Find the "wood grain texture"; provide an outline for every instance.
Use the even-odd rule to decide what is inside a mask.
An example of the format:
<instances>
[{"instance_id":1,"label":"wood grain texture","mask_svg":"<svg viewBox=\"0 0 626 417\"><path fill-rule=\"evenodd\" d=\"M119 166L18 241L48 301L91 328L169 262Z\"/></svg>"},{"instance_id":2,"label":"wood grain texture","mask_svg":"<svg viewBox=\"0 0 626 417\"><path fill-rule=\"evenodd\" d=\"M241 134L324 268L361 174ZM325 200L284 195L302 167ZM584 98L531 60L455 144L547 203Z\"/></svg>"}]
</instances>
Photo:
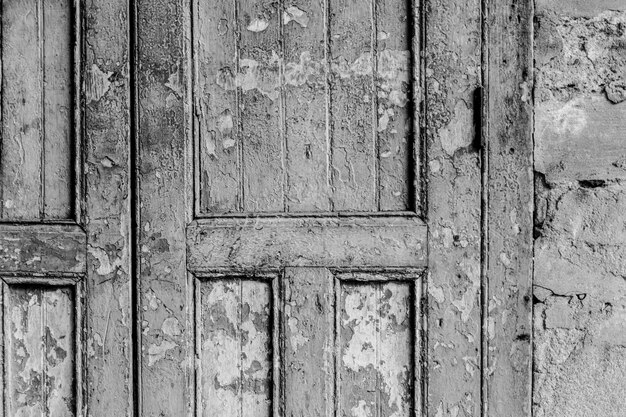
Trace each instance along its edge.
<instances>
[{"instance_id":1,"label":"wood grain texture","mask_svg":"<svg viewBox=\"0 0 626 417\"><path fill-rule=\"evenodd\" d=\"M194 222L187 229L188 268L193 271L209 270L213 268L274 268L286 266L371 267L423 267L426 262L426 227L419 221L411 218L315 219L240 219L213 221L209 223Z\"/></svg>"},{"instance_id":2,"label":"wood grain texture","mask_svg":"<svg viewBox=\"0 0 626 417\"><path fill-rule=\"evenodd\" d=\"M2 197L1 218L11 220L72 219L74 200L74 114L75 108L73 96L74 77L72 36L76 30L73 18L73 3L69 0L22 0L3 2L2 33L2 103L1 192Z\"/></svg>"},{"instance_id":3,"label":"wood grain texture","mask_svg":"<svg viewBox=\"0 0 626 417\"><path fill-rule=\"evenodd\" d=\"M137 3L136 35L137 45L137 70L138 170L137 264L139 271L138 320L141 324L139 370L139 414L150 416L182 416L191 414L193 403L193 329L191 324L193 278L187 275L185 255L185 224L189 222L193 208L188 198L192 182L186 179L187 165L193 161L187 150L190 109L187 96L189 79L188 56L188 21L191 9L189 2L182 0L142 0ZM164 326L167 321L173 325Z\"/></svg>"},{"instance_id":4,"label":"wood grain texture","mask_svg":"<svg viewBox=\"0 0 626 417\"><path fill-rule=\"evenodd\" d=\"M532 362L531 358L533 242L533 127L531 94L532 72L532 1L492 1L487 1L486 47L488 71L485 79L487 88L485 137L486 149L486 247L484 271L485 286L484 349L484 415L493 417L502 415L531 416Z\"/></svg>"},{"instance_id":5,"label":"wood grain texture","mask_svg":"<svg viewBox=\"0 0 626 417\"><path fill-rule=\"evenodd\" d=\"M349 283L343 282L341 286L339 317L339 379L339 413L343 415L385 417L406 417L414 415L413 404L413 351L415 342L413 326L411 289L409 283L369 282Z\"/></svg>"},{"instance_id":6,"label":"wood grain texture","mask_svg":"<svg viewBox=\"0 0 626 417\"><path fill-rule=\"evenodd\" d=\"M191 52L194 56L194 68L197 79L194 94L194 102L197 125L196 133L197 137L200 163L198 167L200 178L195 179L200 182L200 213L235 212L240 211L242 202L241 171L241 135L238 98L240 93L235 85L224 84L225 79L232 83L237 73L238 63L238 53L237 49L238 27L235 21L235 2L231 0L223 0L213 2L195 1L194 35L195 43Z\"/></svg>"},{"instance_id":7,"label":"wood grain texture","mask_svg":"<svg viewBox=\"0 0 626 417\"><path fill-rule=\"evenodd\" d=\"M242 77L239 110L243 151L244 211L252 212L285 211L284 188L285 188L283 131L284 127L280 75L282 64L281 37L281 12L278 2L271 0L237 0L239 48L238 76Z\"/></svg>"},{"instance_id":8,"label":"wood grain texture","mask_svg":"<svg viewBox=\"0 0 626 417\"><path fill-rule=\"evenodd\" d=\"M81 415L132 415L133 405L132 357L131 254L130 222L131 216L130 152L131 144L130 136L129 35L128 1L120 0L94 0L85 4L81 21L85 22L84 43L84 135L84 182L85 188L84 221L87 238L87 273L85 279L85 303L89 306L84 316L85 364L86 379L80 388L85 391L85 409L81 410Z\"/></svg>"},{"instance_id":9,"label":"wood grain texture","mask_svg":"<svg viewBox=\"0 0 626 417\"><path fill-rule=\"evenodd\" d=\"M2 180L3 218L16 219L37 219L41 217L43 206L43 199L41 179L42 157L44 142L44 126L42 102L43 79L42 72L43 65L41 53L42 34L40 33L43 23L38 0L21 0L17 1L3 1L2 6L2 162Z\"/></svg>"},{"instance_id":10,"label":"wood grain texture","mask_svg":"<svg viewBox=\"0 0 626 417\"><path fill-rule=\"evenodd\" d=\"M419 71L419 57L413 60L413 32L419 34L419 22L414 22L412 16L411 1L377 0L375 4L376 39L376 95L377 105L376 109L378 142L377 149L379 176L377 187L379 195L378 211L414 210L414 196L415 186L412 182L415 173L414 169L413 151L415 147L420 147L418 137L413 130L413 124L417 103L412 102L412 92L420 86L413 84L413 75Z\"/></svg>"},{"instance_id":11,"label":"wood grain texture","mask_svg":"<svg viewBox=\"0 0 626 417\"><path fill-rule=\"evenodd\" d=\"M333 275L326 268L287 268L284 275L283 326L283 376L282 383L285 401L284 408L286 416L308 416L331 417L335 416L335 288Z\"/></svg>"},{"instance_id":12,"label":"wood grain texture","mask_svg":"<svg viewBox=\"0 0 626 417\"><path fill-rule=\"evenodd\" d=\"M84 273L86 269L87 246L85 232L78 226L26 225L22 226L0 225L0 272L29 272L41 274L46 273Z\"/></svg>"},{"instance_id":13,"label":"wood grain texture","mask_svg":"<svg viewBox=\"0 0 626 417\"><path fill-rule=\"evenodd\" d=\"M45 135L43 149L44 153L42 167L43 171L44 217L48 219L69 219L73 216L74 193L74 162L77 156L74 151L74 113L75 109L74 98L74 41L76 28L74 24L74 3L70 0L42 0L41 4L44 23L42 34L44 40L43 57L43 127Z\"/></svg>"},{"instance_id":14,"label":"wood grain texture","mask_svg":"<svg viewBox=\"0 0 626 417\"><path fill-rule=\"evenodd\" d=\"M330 121L331 129L333 202L335 211L376 211L376 160L377 156L375 138L376 125L374 107L376 102L373 76L374 32L371 2L352 2L337 0L329 0L330 57L333 70L330 92Z\"/></svg>"},{"instance_id":15,"label":"wood grain texture","mask_svg":"<svg viewBox=\"0 0 626 417\"><path fill-rule=\"evenodd\" d=\"M271 316L272 298L271 289L268 282L256 281L237 278L197 281L199 295L197 308L200 367L197 387L200 398L198 416L233 417L270 417L272 408L272 379Z\"/></svg>"},{"instance_id":16,"label":"wood grain texture","mask_svg":"<svg viewBox=\"0 0 626 417\"><path fill-rule=\"evenodd\" d=\"M480 308L481 234L481 162L477 145L475 117L480 114L480 103L476 103L474 95L481 82L481 1L451 1L429 0L424 4L425 32L425 79L426 97L425 108L427 168L427 202L429 233L428 240L429 250L428 279L425 294L427 298L427 388L424 414L428 416L479 416L481 412L481 312Z\"/></svg>"},{"instance_id":17,"label":"wood grain texture","mask_svg":"<svg viewBox=\"0 0 626 417\"><path fill-rule=\"evenodd\" d=\"M73 289L67 287L53 288L40 288L29 286L4 286L4 354L6 375L5 386L8 401L3 405L4 411L3 415L12 416L23 416L68 417L78 415L75 379L76 374L74 341L76 336Z\"/></svg>"},{"instance_id":18,"label":"wood grain texture","mask_svg":"<svg viewBox=\"0 0 626 417\"><path fill-rule=\"evenodd\" d=\"M322 212L331 210L330 199L331 195L327 121L327 97L328 93L326 51L326 16L323 2L315 0L299 0L289 3L283 14L285 62L284 75L287 188L286 194L288 212L318 211Z\"/></svg>"},{"instance_id":19,"label":"wood grain texture","mask_svg":"<svg viewBox=\"0 0 626 417\"><path fill-rule=\"evenodd\" d=\"M566 103L551 101L539 104L535 109L536 120L535 127L535 170L545 174L548 181L571 180L626 179L626 151L624 147L624 138L626 138L626 103L614 104L605 99L605 95L593 95L573 99Z\"/></svg>"}]
</instances>

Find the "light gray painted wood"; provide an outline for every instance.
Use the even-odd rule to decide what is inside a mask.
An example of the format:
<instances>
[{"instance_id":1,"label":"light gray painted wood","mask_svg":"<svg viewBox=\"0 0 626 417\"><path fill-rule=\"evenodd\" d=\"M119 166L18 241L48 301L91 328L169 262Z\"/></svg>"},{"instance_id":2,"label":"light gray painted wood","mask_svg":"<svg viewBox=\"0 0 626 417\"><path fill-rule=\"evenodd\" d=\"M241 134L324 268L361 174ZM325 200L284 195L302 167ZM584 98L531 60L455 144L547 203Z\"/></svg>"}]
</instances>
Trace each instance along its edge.
<instances>
[{"instance_id":1,"label":"light gray painted wood","mask_svg":"<svg viewBox=\"0 0 626 417\"><path fill-rule=\"evenodd\" d=\"M308 219L268 218L264 219L225 219L218 221L192 223L187 230L188 268L193 271L210 270L214 268L278 268L286 266L323 266L365 268L396 267L421 267L426 265L426 228L422 222L411 218L368 218Z\"/></svg>"},{"instance_id":2,"label":"light gray painted wood","mask_svg":"<svg viewBox=\"0 0 626 417\"><path fill-rule=\"evenodd\" d=\"M485 205L484 301L483 345L484 408L483 415L498 417L504 415L530 416L532 392L532 307L533 235L533 133L532 105L533 59L532 52L533 2L529 0L519 1L492 1L487 2L490 23L486 27L487 44L486 48L488 71L485 78L487 93L485 101Z\"/></svg>"},{"instance_id":3,"label":"light gray painted wood","mask_svg":"<svg viewBox=\"0 0 626 417\"><path fill-rule=\"evenodd\" d=\"M272 413L272 371L273 365L271 343L272 339L271 316L272 300L271 287L268 281L257 281L237 278L197 280L199 299L197 321L197 331L199 355L198 384L200 400L197 415L201 416L230 417L269 417Z\"/></svg>"},{"instance_id":4,"label":"light gray painted wood","mask_svg":"<svg viewBox=\"0 0 626 417\"><path fill-rule=\"evenodd\" d=\"M75 344L76 330L74 318L74 297L72 289L66 287L42 289L25 286L11 286L3 285L4 297L3 309L5 349L3 353L6 363L4 384L8 399L3 405L5 416L23 416L68 417L78 415L76 389Z\"/></svg>"}]
</instances>

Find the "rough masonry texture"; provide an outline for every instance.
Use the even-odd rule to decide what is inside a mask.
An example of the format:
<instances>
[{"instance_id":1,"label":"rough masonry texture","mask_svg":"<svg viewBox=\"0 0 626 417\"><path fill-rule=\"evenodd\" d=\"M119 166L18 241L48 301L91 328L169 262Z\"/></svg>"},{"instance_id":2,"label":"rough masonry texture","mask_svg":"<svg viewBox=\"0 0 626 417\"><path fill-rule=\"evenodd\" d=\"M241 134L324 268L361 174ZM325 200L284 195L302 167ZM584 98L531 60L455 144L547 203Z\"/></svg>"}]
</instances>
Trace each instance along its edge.
<instances>
[{"instance_id":1,"label":"rough masonry texture","mask_svg":"<svg viewBox=\"0 0 626 417\"><path fill-rule=\"evenodd\" d=\"M626 410L626 266L626 122L626 2L605 0L590 2L539 0L537 4L535 24L536 105L535 112L535 175L536 187L534 309L534 412L537 417L623 416Z\"/></svg>"}]
</instances>

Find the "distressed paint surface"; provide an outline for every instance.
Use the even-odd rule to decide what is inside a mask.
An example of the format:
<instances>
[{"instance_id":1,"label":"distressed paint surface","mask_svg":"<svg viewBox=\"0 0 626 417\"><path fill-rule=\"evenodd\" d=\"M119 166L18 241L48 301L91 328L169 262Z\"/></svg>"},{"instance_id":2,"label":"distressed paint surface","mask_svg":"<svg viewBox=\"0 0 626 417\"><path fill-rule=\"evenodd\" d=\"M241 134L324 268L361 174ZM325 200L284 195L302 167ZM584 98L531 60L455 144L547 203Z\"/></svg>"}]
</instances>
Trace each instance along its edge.
<instances>
[{"instance_id":1,"label":"distressed paint surface","mask_svg":"<svg viewBox=\"0 0 626 417\"><path fill-rule=\"evenodd\" d=\"M83 8L85 27L83 38L85 44L84 59L84 155L83 178L85 190L83 226L87 236L87 272L84 279L86 311L84 315L84 345L82 349L86 377L81 387L84 405L81 414L85 416L113 415L120 416L130 415L133 409L132 362L131 275L130 200L130 124L128 31L129 27L128 2L121 0L94 0Z\"/></svg>"},{"instance_id":2,"label":"distressed paint surface","mask_svg":"<svg viewBox=\"0 0 626 417\"><path fill-rule=\"evenodd\" d=\"M326 268L287 268L285 274L283 308L283 370L284 374L281 384L284 389L284 408L286 416L307 416L334 417L335 401L335 308L334 277Z\"/></svg>"},{"instance_id":3,"label":"distressed paint surface","mask_svg":"<svg viewBox=\"0 0 626 417\"><path fill-rule=\"evenodd\" d=\"M200 331L199 338L200 376L199 380L200 408L197 412L198 416L233 417L270 417L272 407L272 362L270 314L271 302L271 292L268 283L243 279L198 281L200 296L198 327Z\"/></svg>"},{"instance_id":4,"label":"distressed paint surface","mask_svg":"<svg viewBox=\"0 0 626 417\"><path fill-rule=\"evenodd\" d=\"M480 276L481 260L481 160L478 144L476 119L480 111L475 92L481 83L481 13L479 1L448 1L432 0L425 3L427 41L425 46L426 130L428 227L429 256L427 289L427 373L428 377L425 415L432 417L465 417L481 415L481 310Z\"/></svg>"},{"instance_id":5,"label":"distressed paint surface","mask_svg":"<svg viewBox=\"0 0 626 417\"><path fill-rule=\"evenodd\" d=\"M187 198L192 182L186 182L185 169L194 159L185 153L191 127L187 90L189 80L187 32L187 21L191 8L188 2L180 0L142 0L137 3L137 117L139 121L138 132L138 199L137 230L138 246L136 250L139 275L138 319L143 327L139 339L139 414L149 416L181 416L190 414L193 401L193 329L191 319L193 313L192 298L192 278L187 275L185 247L185 225L189 222L193 207ZM178 323L179 331L171 332L169 326L162 326L169 319Z\"/></svg>"},{"instance_id":6,"label":"distressed paint surface","mask_svg":"<svg viewBox=\"0 0 626 417\"><path fill-rule=\"evenodd\" d=\"M489 69L486 79L487 89L485 103L485 165L485 236L486 242L484 265L485 292L483 296L484 326L483 339L484 415L493 416L511 415L530 416L532 392L532 296L533 240L532 220L533 210L533 152L532 71L533 61L532 46L533 2L529 0L488 1L488 8L491 18L486 28L488 41L487 62Z\"/></svg>"},{"instance_id":7,"label":"distressed paint surface","mask_svg":"<svg viewBox=\"0 0 626 417\"><path fill-rule=\"evenodd\" d=\"M72 2L68 0L21 0L2 2L2 139L0 173L0 218L14 220L69 219L73 216L74 194L73 184L74 174L74 100L72 95L74 79L72 34L75 30L72 17Z\"/></svg>"},{"instance_id":8,"label":"distressed paint surface","mask_svg":"<svg viewBox=\"0 0 626 417\"><path fill-rule=\"evenodd\" d=\"M248 268L296 266L374 267L423 267L426 263L426 226L416 219L390 218L300 219L282 219L271 218L253 220L235 219L192 223L187 231L188 266L191 271L203 271L213 267Z\"/></svg>"},{"instance_id":9,"label":"distressed paint surface","mask_svg":"<svg viewBox=\"0 0 626 417\"><path fill-rule=\"evenodd\" d=\"M355 5L342 0L331 1L328 6L303 0L283 7L276 3L241 1L221 1L211 5L199 5L193 29L199 41L195 66L199 81L194 90L194 104L199 127L197 137L200 163L196 170L199 192L199 215L210 215L241 211L262 213L355 211L366 212L415 210L413 111L414 106L409 102L413 88L411 20L407 16L408 6L381 2L376 12L369 3ZM377 21L382 32L373 34ZM203 42L214 37L224 42Z\"/></svg>"},{"instance_id":10,"label":"distressed paint surface","mask_svg":"<svg viewBox=\"0 0 626 417\"><path fill-rule=\"evenodd\" d=\"M68 417L77 415L74 377L76 371L74 361L75 350L74 345L75 332L73 291L69 288L47 289L38 289L34 287L17 287L5 285L4 311L5 317L5 357L8 372L5 388L8 394L6 408L8 415L19 417L33 416Z\"/></svg>"},{"instance_id":11,"label":"distressed paint surface","mask_svg":"<svg viewBox=\"0 0 626 417\"><path fill-rule=\"evenodd\" d=\"M408 283L379 283L341 283L341 300L339 338L340 342L339 399L341 415L355 417L407 417L413 414L413 360L414 336L411 310L412 300Z\"/></svg>"}]
</instances>

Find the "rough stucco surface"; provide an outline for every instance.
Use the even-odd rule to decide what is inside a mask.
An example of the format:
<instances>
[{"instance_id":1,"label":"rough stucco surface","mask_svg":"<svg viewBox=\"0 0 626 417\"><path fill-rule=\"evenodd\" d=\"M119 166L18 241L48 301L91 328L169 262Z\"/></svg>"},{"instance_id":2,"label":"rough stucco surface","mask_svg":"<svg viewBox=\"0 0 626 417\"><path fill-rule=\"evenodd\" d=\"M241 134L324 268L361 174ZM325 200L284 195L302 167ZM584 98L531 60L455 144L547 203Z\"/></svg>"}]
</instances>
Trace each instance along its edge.
<instances>
[{"instance_id":1,"label":"rough stucco surface","mask_svg":"<svg viewBox=\"0 0 626 417\"><path fill-rule=\"evenodd\" d=\"M619 160L625 152L626 110L626 2L582 2L542 0L537 2L535 25L536 104L535 145L536 187L534 309L534 410L537 417L550 416L623 416L626 409L626 248L626 171Z\"/></svg>"}]
</instances>

